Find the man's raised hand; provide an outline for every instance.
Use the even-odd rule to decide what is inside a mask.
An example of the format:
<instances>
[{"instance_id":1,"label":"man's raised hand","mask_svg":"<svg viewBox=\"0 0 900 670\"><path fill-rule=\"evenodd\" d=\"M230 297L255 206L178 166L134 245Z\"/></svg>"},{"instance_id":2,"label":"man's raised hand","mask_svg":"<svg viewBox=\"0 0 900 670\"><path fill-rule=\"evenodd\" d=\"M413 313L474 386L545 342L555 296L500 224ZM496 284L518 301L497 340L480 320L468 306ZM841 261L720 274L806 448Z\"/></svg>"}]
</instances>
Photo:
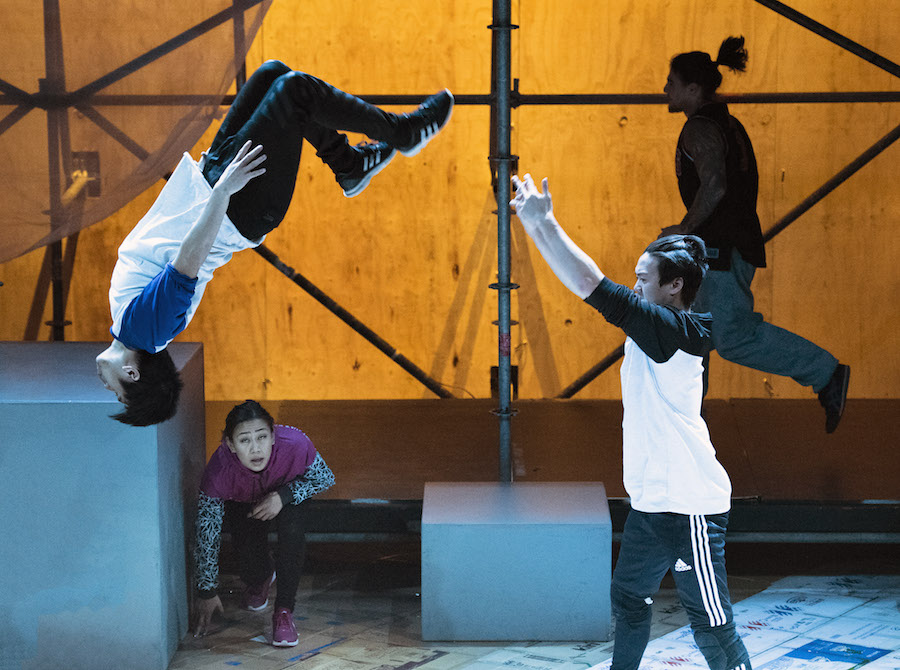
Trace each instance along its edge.
<instances>
[{"instance_id":1,"label":"man's raised hand","mask_svg":"<svg viewBox=\"0 0 900 670\"><path fill-rule=\"evenodd\" d=\"M247 141L241 148L219 178L200 216L191 226L184 238L172 265L179 272L188 277L197 277L200 269L205 261L215 241L220 227L225 217L231 196L240 190L252 179L265 173L265 168L260 167L266 157L260 144L251 150L251 142Z\"/></svg>"},{"instance_id":2,"label":"man's raised hand","mask_svg":"<svg viewBox=\"0 0 900 670\"><path fill-rule=\"evenodd\" d=\"M516 214L529 234L542 222L553 215L552 201L547 177L542 180L542 192L537 189L530 174L526 174L521 180L516 176L511 177L516 193L510 202L511 206L515 208Z\"/></svg>"},{"instance_id":3,"label":"man's raised hand","mask_svg":"<svg viewBox=\"0 0 900 670\"><path fill-rule=\"evenodd\" d=\"M213 189L219 189L227 195L230 196L239 191L252 179L266 173L266 168L260 167L266 159L266 155L262 153L263 148L261 144L250 149L252 143L248 140L240 149L221 175Z\"/></svg>"}]
</instances>

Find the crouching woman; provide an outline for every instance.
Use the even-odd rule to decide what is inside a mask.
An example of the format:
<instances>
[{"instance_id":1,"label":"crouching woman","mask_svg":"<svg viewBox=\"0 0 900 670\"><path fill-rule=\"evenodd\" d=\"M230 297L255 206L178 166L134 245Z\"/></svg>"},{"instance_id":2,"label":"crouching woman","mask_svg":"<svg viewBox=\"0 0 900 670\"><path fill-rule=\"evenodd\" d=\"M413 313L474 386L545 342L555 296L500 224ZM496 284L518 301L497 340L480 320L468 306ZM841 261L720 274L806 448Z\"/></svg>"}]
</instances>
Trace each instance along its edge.
<instances>
[{"instance_id":1,"label":"crouching woman","mask_svg":"<svg viewBox=\"0 0 900 670\"><path fill-rule=\"evenodd\" d=\"M297 428L275 424L271 415L255 400L247 400L233 408L227 416L221 443L205 468L200 487L196 528L195 577L198 597L195 608L195 636L203 636L210 632L210 623L214 612L225 613L217 592L222 524L231 532L241 580L245 584L240 607L259 612L267 606L270 587L277 580L273 617L272 644L276 646L295 646L298 641L293 612L305 549L304 513L300 503L334 485L334 476L307 436ZM277 532L277 543L274 562L269 553L268 536L272 519Z\"/></svg>"}]
</instances>

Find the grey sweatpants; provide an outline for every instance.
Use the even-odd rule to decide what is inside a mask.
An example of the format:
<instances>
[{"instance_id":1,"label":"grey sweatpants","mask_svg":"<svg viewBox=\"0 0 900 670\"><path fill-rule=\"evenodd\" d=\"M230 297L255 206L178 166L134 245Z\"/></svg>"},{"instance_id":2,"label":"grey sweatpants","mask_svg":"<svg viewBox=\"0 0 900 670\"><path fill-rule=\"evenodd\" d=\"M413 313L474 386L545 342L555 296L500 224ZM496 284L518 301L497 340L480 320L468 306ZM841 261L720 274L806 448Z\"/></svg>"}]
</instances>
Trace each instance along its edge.
<instances>
[{"instance_id":1,"label":"grey sweatpants","mask_svg":"<svg viewBox=\"0 0 900 670\"><path fill-rule=\"evenodd\" d=\"M732 251L730 271L708 271L702 283L692 308L694 312L710 312L712 316L712 338L714 347L723 359L768 373L791 377L801 385L810 386L816 393L828 383L838 363L832 354L811 342L791 332L766 322L761 314L754 312L754 298L750 288L756 268L745 261L736 249Z\"/></svg>"}]
</instances>

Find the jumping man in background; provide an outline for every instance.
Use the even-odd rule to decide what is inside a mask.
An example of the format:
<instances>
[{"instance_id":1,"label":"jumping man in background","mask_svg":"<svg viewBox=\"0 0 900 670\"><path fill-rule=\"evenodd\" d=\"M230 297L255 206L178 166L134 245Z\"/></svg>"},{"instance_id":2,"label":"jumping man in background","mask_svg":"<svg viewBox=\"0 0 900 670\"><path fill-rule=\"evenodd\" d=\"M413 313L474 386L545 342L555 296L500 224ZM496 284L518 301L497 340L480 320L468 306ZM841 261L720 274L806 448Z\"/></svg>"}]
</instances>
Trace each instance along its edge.
<instances>
[{"instance_id":1,"label":"jumping man in background","mask_svg":"<svg viewBox=\"0 0 900 670\"><path fill-rule=\"evenodd\" d=\"M756 160L750 140L741 123L729 113L727 105L716 100L716 92L722 81L719 65L743 73L748 56L742 37L729 37L722 43L715 61L705 52L681 53L672 59L665 90L670 113L683 112L687 118L676 148L676 171L681 197L688 211L679 225L663 229L663 234L697 234L706 244L710 268L694 304L698 311L712 313L712 345L723 359L765 372L789 377L815 391L826 413L826 432L834 432L845 408L850 370L827 351L799 336L764 321L762 315L753 311L754 301L751 285L756 268L766 266L764 243L757 211L758 176Z\"/></svg>"}]
</instances>

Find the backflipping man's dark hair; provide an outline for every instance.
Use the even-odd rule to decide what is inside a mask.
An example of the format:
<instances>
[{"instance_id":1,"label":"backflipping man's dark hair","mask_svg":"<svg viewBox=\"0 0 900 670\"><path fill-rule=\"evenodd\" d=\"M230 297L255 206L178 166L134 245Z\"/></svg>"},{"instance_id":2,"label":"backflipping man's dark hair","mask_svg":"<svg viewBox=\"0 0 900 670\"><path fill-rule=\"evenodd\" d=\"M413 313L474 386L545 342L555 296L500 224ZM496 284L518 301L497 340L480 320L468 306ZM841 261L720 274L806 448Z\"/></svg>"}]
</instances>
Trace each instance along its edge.
<instances>
[{"instance_id":1,"label":"backflipping man's dark hair","mask_svg":"<svg viewBox=\"0 0 900 670\"><path fill-rule=\"evenodd\" d=\"M734 72L745 72L749 53L744 47L744 37L732 37L725 38L720 46L716 61L713 61L708 53L697 51L678 54L671 60L670 65L671 70L676 73L684 84L697 83L701 88L705 97L711 98L722 83L722 76L718 69L718 65L724 65Z\"/></svg>"},{"instance_id":2,"label":"backflipping man's dark hair","mask_svg":"<svg viewBox=\"0 0 900 670\"><path fill-rule=\"evenodd\" d=\"M671 235L654 240L644 251L657 259L660 278L659 283L661 287L679 277L684 280L680 298L687 309L692 305L708 267L705 244L699 237L692 235Z\"/></svg>"},{"instance_id":3,"label":"backflipping man's dark hair","mask_svg":"<svg viewBox=\"0 0 900 670\"><path fill-rule=\"evenodd\" d=\"M223 439L227 438L231 439L236 428L240 423L256 419L261 419L265 421L271 431L274 425L274 420L267 410L260 405L256 400L248 399L232 408L226 418L225 426L222 435Z\"/></svg>"},{"instance_id":4,"label":"backflipping man's dark hair","mask_svg":"<svg viewBox=\"0 0 900 670\"><path fill-rule=\"evenodd\" d=\"M172 417L176 413L179 396L184 384L167 350L152 354L139 349L137 366L140 374L139 380L123 383L125 409L111 417L121 422L133 426L147 426L160 423Z\"/></svg>"}]
</instances>

